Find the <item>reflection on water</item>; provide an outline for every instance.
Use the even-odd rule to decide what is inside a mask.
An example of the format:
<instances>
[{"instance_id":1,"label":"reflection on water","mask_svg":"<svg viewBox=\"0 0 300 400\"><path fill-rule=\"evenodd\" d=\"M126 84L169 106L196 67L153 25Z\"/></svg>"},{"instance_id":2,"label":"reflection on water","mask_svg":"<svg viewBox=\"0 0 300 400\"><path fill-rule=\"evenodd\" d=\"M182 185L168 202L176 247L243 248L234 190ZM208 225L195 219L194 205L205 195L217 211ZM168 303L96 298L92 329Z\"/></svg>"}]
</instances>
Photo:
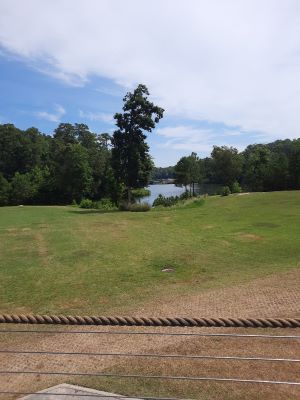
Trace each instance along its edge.
<instances>
[{"instance_id":1,"label":"reflection on water","mask_svg":"<svg viewBox=\"0 0 300 400\"><path fill-rule=\"evenodd\" d=\"M158 196L160 194L161 194L166 197L174 196L178 196L182 194L185 190L185 188L183 187L178 187L173 184L158 184L154 185L151 185L146 188L151 191L151 195L143 198L141 201L145 201L152 205L154 201Z\"/></svg>"}]
</instances>

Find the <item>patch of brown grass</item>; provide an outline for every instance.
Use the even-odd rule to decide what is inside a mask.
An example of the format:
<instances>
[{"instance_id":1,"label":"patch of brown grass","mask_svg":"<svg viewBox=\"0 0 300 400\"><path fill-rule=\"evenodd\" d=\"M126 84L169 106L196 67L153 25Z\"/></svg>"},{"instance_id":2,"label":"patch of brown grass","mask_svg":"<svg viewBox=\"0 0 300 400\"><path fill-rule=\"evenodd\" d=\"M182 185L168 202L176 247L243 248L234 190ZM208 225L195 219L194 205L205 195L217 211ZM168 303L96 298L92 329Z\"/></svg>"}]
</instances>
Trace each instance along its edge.
<instances>
[{"instance_id":1,"label":"patch of brown grass","mask_svg":"<svg viewBox=\"0 0 300 400\"><path fill-rule=\"evenodd\" d=\"M236 236L237 239L243 241L259 241L263 239L263 237L259 235L247 233L238 233Z\"/></svg>"}]
</instances>

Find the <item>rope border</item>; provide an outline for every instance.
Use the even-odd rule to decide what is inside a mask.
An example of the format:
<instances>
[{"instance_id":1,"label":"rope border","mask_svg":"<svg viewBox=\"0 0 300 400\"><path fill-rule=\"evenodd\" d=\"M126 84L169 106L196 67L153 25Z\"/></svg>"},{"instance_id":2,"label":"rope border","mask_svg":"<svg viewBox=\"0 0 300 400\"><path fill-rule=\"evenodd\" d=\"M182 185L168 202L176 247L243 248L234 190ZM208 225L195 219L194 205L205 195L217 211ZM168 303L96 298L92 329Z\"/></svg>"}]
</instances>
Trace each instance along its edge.
<instances>
[{"instance_id":1,"label":"rope border","mask_svg":"<svg viewBox=\"0 0 300 400\"><path fill-rule=\"evenodd\" d=\"M300 328L300 318L194 318L172 317L144 317L112 316L81 316L59 315L14 315L4 314L0 316L0 323L25 324L67 325L114 326L129 326L162 327L211 327L234 328Z\"/></svg>"}]
</instances>

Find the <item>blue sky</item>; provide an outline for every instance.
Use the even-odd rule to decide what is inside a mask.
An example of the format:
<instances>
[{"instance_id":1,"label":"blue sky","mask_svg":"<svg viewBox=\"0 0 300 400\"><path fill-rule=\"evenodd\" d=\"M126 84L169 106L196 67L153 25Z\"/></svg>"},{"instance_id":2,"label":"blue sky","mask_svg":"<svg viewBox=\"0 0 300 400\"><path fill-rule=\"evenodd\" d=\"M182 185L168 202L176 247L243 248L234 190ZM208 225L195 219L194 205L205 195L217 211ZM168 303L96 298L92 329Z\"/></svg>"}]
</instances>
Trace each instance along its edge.
<instances>
[{"instance_id":1,"label":"blue sky","mask_svg":"<svg viewBox=\"0 0 300 400\"><path fill-rule=\"evenodd\" d=\"M148 137L151 153L157 166L173 165L182 156L195 151L201 156L210 155L213 144L234 146L241 150L251 143L267 142L280 138L300 137L300 3L296 1L275 2L271 0L213 0L209 2L200 0L153 0L151 4L135 0L91 0L87 2L83 0L29 0L22 2L15 0L0 0L0 123L10 122L21 128L35 126L45 133L51 134L60 122L84 122L95 132L114 132L113 114L121 110L123 95L140 83L147 84L153 101L166 109L165 117Z\"/></svg>"}]
</instances>

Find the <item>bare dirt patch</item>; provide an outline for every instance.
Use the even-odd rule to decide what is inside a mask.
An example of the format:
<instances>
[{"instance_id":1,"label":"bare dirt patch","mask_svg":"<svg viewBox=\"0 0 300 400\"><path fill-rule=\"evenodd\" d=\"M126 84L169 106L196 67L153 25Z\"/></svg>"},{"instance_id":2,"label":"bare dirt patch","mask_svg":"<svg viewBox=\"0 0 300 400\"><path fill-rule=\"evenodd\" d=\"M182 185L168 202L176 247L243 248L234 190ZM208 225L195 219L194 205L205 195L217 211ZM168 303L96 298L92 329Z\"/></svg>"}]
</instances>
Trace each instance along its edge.
<instances>
[{"instance_id":1,"label":"bare dirt patch","mask_svg":"<svg viewBox=\"0 0 300 400\"><path fill-rule=\"evenodd\" d=\"M37 231L36 235L35 233L35 238L37 249L41 263L43 267L47 267L49 262L49 253L47 244L43 234L41 232Z\"/></svg>"},{"instance_id":2,"label":"bare dirt patch","mask_svg":"<svg viewBox=\"0 0 300 400\"><path fill-rule=\"evenodd\" d=\"M202 229L211 229L216 228L216 225L210 224L206 225L204 225L203 224Z\"/></svg>"},{"instance_id":3,"label":"bare dirt patch","mask_svg":"<svg viewBox=\"0 0 300 400\"><path fill-rule=\"evenodd\" d=\"M247 233L238 233L236 236L237 239L243 241L258 241L263 239L263 237L259 235Z\"/></svg>"},{"instance_id":4,"label":"bare dirt patch","mask_svg":"<svg viewBox=\"0 0 300 400\"><path fill-rule=\"evenodd\" d=\"M260 222L258 223L252 224L252 226L262 228L277 228L281 226L278 224L267 222Z\"/></svg>"},{"instance_id":5,"label":"bare dirt patch","mask_svg":"<svg viewBox=\"0 0 300 400\"><path fill-rule=\"evenodd\" d=\"M300 358L299 340L273 340L192 338L172 336L132 336L81 334L18 334L8 336L2 334L0 348L11 349L94 352L129 352L190 354L256 356ZM137 309L133 309L128 314L154 316L174 316L259 317L299 317L300 294L298 289L300 284L300 269L255 280L247 284L220 289L212 289L196 295L164 297ZM286 363L263 363L228 361L219 361L145 360L141 359L86 356L37 356L0 354L0 370L19 370L90 372L111 372L177 375L212 376L295 381L299 381L300 371L298 364ZM185 397L204 399L300 399L299 388L282 385L278 386L219 383L199 383L169 382L157 383L153 381L149 382L112 383L108 383L100 378L96 381L70 379L66 378L24 375L8 376L0 375L0 385L3 390L29 391L41 389L54 384L66 381L96 386L105 389L110 388L124 394L136 394ZM171 332L232 332L257 333L257 330L201 329L173 328ZM81 330L129 331L129 328L100 328L85 326ZM286 334L300 334L293 330L267 330L261 333ZM59 327L66 331L79 330L80 327ZM132 331L150 330L146 328L131 328ZM167 329L155 329L156 333ZM9 399L8 395L1 398ZM32 326L28 329L38 329ZM12 325L5 328L10 330Z\"/></svg>"},{"instance_id":6,"label":"bare dirt patch","mask_svg":"<svg viewBox=\"0 0 300 400\"><path fill-rule=\"evenodd\" d=\"M6 229L8 233L15 233L19 232L19 229L17 228L8 228Z\"/></svg>"}]
</instances>

